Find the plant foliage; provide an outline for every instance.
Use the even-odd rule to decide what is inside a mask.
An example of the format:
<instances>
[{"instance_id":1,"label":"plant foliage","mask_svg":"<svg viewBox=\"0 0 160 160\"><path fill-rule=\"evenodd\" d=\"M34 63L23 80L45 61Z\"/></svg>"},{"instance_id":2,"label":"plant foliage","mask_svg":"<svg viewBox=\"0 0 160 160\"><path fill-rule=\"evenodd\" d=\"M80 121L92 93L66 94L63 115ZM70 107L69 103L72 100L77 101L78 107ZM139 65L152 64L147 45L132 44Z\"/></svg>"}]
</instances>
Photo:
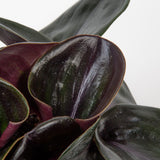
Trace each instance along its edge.
<instances>
[{"instance_id":1,"label":"plant foliage","mask_svg":"<svg viewBox=\"0 0 160 160\"><path fill-rule=\"evenodd\" d=\"M100 37L120 14L128 7L129 0L80 0L53 22L40 31L36 31L28 27L0 17L0 38L7 46L0 49L0 160L33 160L37 159L42 160L96 160L160 160L160 110L156 108L141 106L137 105L129 89L123 80L125 71L125 59L120 49L113 43L106 39Z\"/></svg>"}]
</instances>

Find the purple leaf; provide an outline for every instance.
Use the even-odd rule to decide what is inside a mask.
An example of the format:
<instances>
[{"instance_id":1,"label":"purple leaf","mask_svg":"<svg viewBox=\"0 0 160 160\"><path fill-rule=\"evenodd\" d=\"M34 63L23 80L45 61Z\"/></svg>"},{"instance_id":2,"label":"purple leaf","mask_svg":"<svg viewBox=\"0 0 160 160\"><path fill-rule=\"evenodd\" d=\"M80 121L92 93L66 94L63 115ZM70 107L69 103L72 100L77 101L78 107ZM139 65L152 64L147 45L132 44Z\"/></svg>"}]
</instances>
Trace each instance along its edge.
<instances>
[{"instance_id":1,"label":"purple leaf","mask_svg":"<svg viewBox=\"0 0 160 160\"><path fill-rule=\"evenodd\" d=\"M62 116L66 115L76 119L85 119L89 121L95 118L95 120L104 109L108 106L113 98L117 92L122 82L125 70L125 61L123 56L119 48L109 41L104 39L97 36L87 35L81 35L69 39L60 43L51 49L48 53L43 56L37 61L33 67L29 76L28 87L30 91L34 98L45 105L45 104L51 106L53 110L53 116Z\"/></svg>"}]
</instances>

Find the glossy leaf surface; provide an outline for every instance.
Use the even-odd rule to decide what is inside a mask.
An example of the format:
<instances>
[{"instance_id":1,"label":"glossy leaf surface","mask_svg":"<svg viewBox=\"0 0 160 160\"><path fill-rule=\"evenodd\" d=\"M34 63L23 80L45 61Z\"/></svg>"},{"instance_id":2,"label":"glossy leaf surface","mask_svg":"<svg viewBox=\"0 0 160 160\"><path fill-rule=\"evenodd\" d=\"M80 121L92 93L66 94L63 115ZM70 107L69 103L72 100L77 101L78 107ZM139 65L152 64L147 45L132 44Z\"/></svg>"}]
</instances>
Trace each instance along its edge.
<instances>
[{"instance_id":1,"label":"glossy leaf surface","mask_svg":"<svg viewBox=\"0 0 160 160\"><path fill-rule=\"evenodd\" d=\"M29 114L29 108L28 104L26 100L20 92L14 87L9 83L5 81L2 79L0 79L0 148L1 148L7 143L11 136L15 135L14 134L22 123L26 120Z\"/></svg>"},{"instance_id":2,"label":"glossy leaf surface","mask_svg":"<svg viewBox=\"0 0 160 160\"><path fill-rule=\"evenodd\" d=\"M140 106L132 105L120 105L113 108L108 111L103 115L99 124L96 130L96 136L95 134L96 140L97 145L101 153L106 160L159 160L160 154L160 129L159 125L160 121L160 109Z\"/></svg>"},{"instance_id":3,"label":"glossy leaf surface","mask_svg":"<svg viewBox=\"0 0 160 160\"><path fill-rule=\"evenodd\" d=\"M30 74L28 83L30 91L33 95L35 97L49 105L53 108L53 116L62 115L67 115L73 118L87 119L97 115L105 109L105 108L110 102L120 86L122 82L125 70L125 61L123 56L121 52L115 45L108 41L97 36L86 35L82 36L77 36L63 42L56 46L49 52L39 59L33 67Z\"/></svg>"},{"instance_id":4,"label":"glossy leaf surface","mask_svg":"<svg viewBox=\"0 0 160 160\"><path fill-rule=\"evenodd\" d=\"M87 130L71 144L61 155L58 159L59 160L91 160L103 160L103 158L102 157L98 151L96 146L93 141L93 138L95 130L99 121L99 120Z\"/></svg>"},{"instance_id":5,"label":"glossy leaf surface","mask_svg":"<svg viewBox=\"0 0 160 160\"><path fill-rule=\"evenodd\" d=\"M55 41L60 41L71 36L79 34L92 34L101 35L107 30L110 25L125 9L128 6L129 0L81 0L63 14L54 22L49 25L41 31L44 34ZM124 103L134 104L136 103L132 95L125 82L123 82L120 90L117 94L110 106L111 107L117 104Z\"/></svg>"},{"instance_id":6,"label":"glossy leaf surface","mask_svg":"<svg viewBox=\"0 0 160 160\"><path fill-rule=\"evenodd\" d=\"M8 45L11 44L19 42L31 41L32 42L50 42L50 41L47 37L36 31L30 28L23 25L17 23L0 17L0 40L6 44Z\"/></svg>"},{"instance_id":7,"label":"glossy leaf surface","mask_svg":"<svg viewBox=\"0 0 160 160\"><path fill-rule=\"evenodd\" d=\"M110 105L108 109L109 109L114 106L122 104L128 104L126 105L132 104L136 104L136 103L128 87L124 81L123 82L119 91Z\"/></svg>"},{"instance_id":8,"label":"glossy leaf surface","mask_svg":"<svg viewBox=\"0 0 160 160\"><path fill-rule=\"evenodd\" d=\"M11 159L18 160L24 159L29 160L33 160L37 159L42 160L52 158L57 158L62 151L76 138L81 134L81 130L79 126L74 120L69 117L56 117L44 122L40 124L30 132L26 134L22 142L18 147L13 156Z\"/></svg>"},{"instance_id":9,"label":"glossy leaf surface","mask_svg":"<svg viewBox=\"0 0 160 160\"><path fill-rule=\"evenodd\" d=\"M79 1L72 7L63 14L55 21L40 31L42 32L42 33L54 41L60 41L75 35L82 34L87 34L102 35L106 30L119 15L124 11L127 6L129 2L129 0L83 0Z\"/></svg>"}]
</instances>

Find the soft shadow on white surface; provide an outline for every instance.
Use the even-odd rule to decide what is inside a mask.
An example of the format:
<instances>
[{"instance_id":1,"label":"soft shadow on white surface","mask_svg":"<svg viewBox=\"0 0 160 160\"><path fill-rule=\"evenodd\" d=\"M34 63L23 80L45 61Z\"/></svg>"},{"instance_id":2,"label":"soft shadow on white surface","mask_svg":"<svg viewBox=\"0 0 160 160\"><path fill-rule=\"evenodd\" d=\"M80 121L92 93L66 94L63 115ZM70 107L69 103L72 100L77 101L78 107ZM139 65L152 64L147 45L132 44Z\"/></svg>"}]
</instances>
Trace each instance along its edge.
<instances>
[{"instance_id":1,"label":"soft shadow on white surface","mask_svg":"<svg viewBox=\"0 0 160 160\"><path fill-rule=\"evenodd\" d=\"M159 96L160 88L160 46L159 42L160 32L160 22L159 18L160 12L160 0L155 0L151 2L150 0L131 0L129 6L125 12L115 21L104 35L104 37L110 40L120 47L126 58L127 65L125 79L136 100L138 104L157 107L160 107L160 94ZM1 5L0 16L20 23L33 28L39 30L45 26L50 23L55 19L63 12L76 2L76 0L60 0L56 1L50 0L41 1L37 0L30 0L26 1L18 0L10 1L12 0L2 0ZM0 41L0 46L4 46L3 45Z\"/></svg>"}]
</instances>

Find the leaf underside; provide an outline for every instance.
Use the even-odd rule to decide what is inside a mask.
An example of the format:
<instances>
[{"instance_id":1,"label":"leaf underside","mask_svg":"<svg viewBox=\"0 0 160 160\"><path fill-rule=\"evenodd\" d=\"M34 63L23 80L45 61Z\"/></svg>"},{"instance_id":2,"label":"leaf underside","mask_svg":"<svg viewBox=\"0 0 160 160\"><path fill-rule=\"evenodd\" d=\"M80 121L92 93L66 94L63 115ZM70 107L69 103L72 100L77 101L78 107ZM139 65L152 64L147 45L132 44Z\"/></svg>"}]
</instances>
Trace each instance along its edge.
<instances>
[{"instance_id":1,"label":"leaf underside","mask_svg":"<svg viewBox=\"0 0 160 160\"><path fill-rule=\"evenodd\" d=\"M38 58L44 54L52 47L58 43L17 43L19 44L14 44L4 48L0 50L0 77L8 81L18 88L22 85L21 89L27 85L22 82L25 81L22 77L30 70L33 64Z\"/></svg>"}]
</instances>

